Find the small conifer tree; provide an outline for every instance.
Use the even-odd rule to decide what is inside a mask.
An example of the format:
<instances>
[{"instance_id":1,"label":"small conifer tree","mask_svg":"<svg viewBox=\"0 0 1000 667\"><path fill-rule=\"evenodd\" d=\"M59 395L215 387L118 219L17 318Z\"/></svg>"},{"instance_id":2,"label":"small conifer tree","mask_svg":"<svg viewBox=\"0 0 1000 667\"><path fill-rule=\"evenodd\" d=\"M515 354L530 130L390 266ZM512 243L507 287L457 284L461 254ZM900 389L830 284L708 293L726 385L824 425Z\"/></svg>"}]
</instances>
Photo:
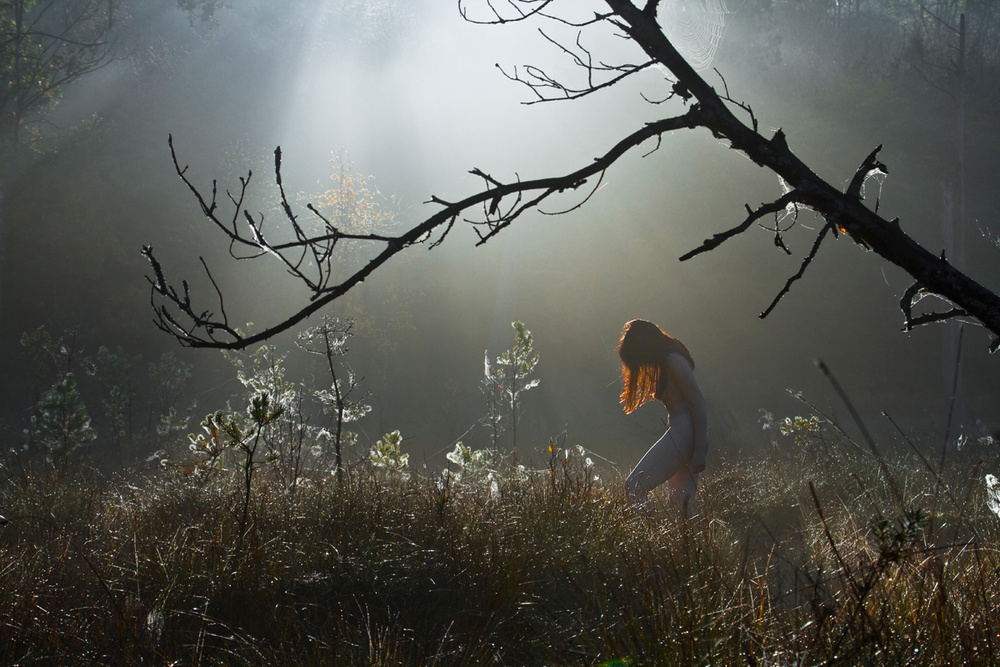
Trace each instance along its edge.
<instances>
[{"instance_id":1,"label":"small conifer tree","mask_svg":"<svg viewBox=\"0 0 1000 667\"><path fill-rule=\"evenodd\" d=\"M390 473L399 474L406 478L409 454L401 452L402 437L399 430L395 430L386 435L374 444L369 454L369 459L374 466Z\"/></svg>"},{"instance_id":2,"label":"small conifer tree","mask_svg":"<svg viewBox=\"0 0 1000 667\"><path fill-rule=\"evenodd\" d=\"M489 413L487 417L493 430L494 446L499 434L499 397L509 415L514 449L517 445L518 420L523 410L521 403L523 393L539 385L539 379L529 379L539 361L539 355L534 351L532 334L521 321L512 322L515 333L514 346L501 354L492 368L488 363L488 353L483 390L487 396Z\"/></svg>"},{"instance_id":3,"label":"small conifer tree","mask_svg":"<svg viewBox=\"0 0 1000 667\"><path fill-rule=\"evenodd\" d=\"M37 406L37 414L32 417L28 433L30 441L43 449L45 460L60 472L64 472L67 464L74 452L96 438L96 432L92 426L89 415L81 399L72 373L67 373L42 396Z\"/></svg>"},{"instance_id":4,"label":"small conifer tree","mask_svg":"<svg viewBox=\"0 0 1000 667\"><path fill-rule=\"evenodd\" d=\"M335 470L338 481L343 480L343 447L355 442L357 435L346 429L345 425L360 419L370 412L371 406L365 402L367 395L362 396L360 400L350 398L356 392L361 381L343 359L350 349L346 346L353 333L354 320L323 316L321 324L303 331L295 342L301 350L323 356L331 377L330 389L313 390L313 396L322 405L324 413L330 416L332 431L322 431L334 445Z\"/></svg>"}]
</instances>

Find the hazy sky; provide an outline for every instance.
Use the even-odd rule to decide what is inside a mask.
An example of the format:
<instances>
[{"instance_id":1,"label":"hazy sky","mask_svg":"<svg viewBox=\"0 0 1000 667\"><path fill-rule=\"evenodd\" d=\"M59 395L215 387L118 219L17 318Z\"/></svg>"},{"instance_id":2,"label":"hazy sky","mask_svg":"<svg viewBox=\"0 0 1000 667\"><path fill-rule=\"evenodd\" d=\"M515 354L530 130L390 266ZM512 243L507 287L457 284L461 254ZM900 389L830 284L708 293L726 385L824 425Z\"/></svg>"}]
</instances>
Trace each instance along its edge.
<instances>
[{"instance_id":1,"label":"hazy sky","mask_svg":"<svg viewBox=\"0 0 1000 667\"><path fill-rule=\"evenodd\" d=\"M568 427L572 435L623 465L633 463L661 429L662 410L650 407L626 419L617 407L615 343L623 322L638 316L656 321L689 343L710 402L718 442L751 450L759 444L761 409L783 416L807 409L785 395L786 389L801 390L817 405L845 414L812 362L821 356L869 415L886 409L922 429L943 429L947 384L939 329L902 334L897 303L908 278L843 239L828 243L808 273L767 320L757 319L813 242L808 228L788 236L791 258L776 249L768 232L754 231L707 255L680 264L676 258L712 234L741 222L745 204L755 205L781 194L779 181L705 133L684 133L666 138L658 151L643 159L640 149L611 170L593 201L570 216L528 216L481 249L468 229L458 228L439 250L413 249L405 261L362 286L364 303L376 303L389 288L402 290L413 326L402 333L382 372L358 370L379 382L372 390L384 404L386 426L414 434L415 446L432 454L474 423L483 410L477 384L485 348L494 356L511 343L510 321L521 318L535 335L542 385L526 397L526 423L538 443ZM397 197L401 224L416 224L435 210L428 197L460 198L482 187L468 171L477 166L501 180L559 174L579 168L646 121L683 112L681 106L651 106L638 93L660 98L667 90L657 72L584 101L523 105L531 93L499 72L534 63L563 78L579 75L533 25L475 26L461 20L454 3L425 0L361 3L343 0L279 3L241 2L219 12L217 26L192 25L174 9L137 16L144 51L71 89L60 112L65 119L98 111L125 126L112 149L142 156L146 184L187 205L189 221L137 215L128 224L137 238L172 250L159 257L167 267L181 262L179 238L202 244L213 235L194 231L199 215L171 172L164 140L171 132L182 160L203 184L254 166L261 186L269 182L270 150L281 144L290 188L309 193L328 188L331 155L346 155L387 196ZM834 183L846 183L865 154L883 140L890 174L881 195L887 216L901 215L919 230L934 229L941 196L920 154L921 125L890 106L830 108L782 88L780 70L758 76L735 56L725 60L725 42L720 67L734 96L752 103L764 128L784 127L792 148ZM995 413L998 361L985 355L985 336L969 332L966 344L969 407L986 420L1000 419ZM242 304L244 318L261 324L283 316L307 297L291 283L267 285L268 300ZM619 38L586 34L583 43L597 53L638 58ZM740 39L742 16L738 6L727 15L727 39ZM240 288L253 283L254 273L224 272ZM143 266L137 258L135 280L141 290ZM215 353L185 351L190 360ZM141 301L136 316L148 319Z\"/></svg>"}]
</instances>

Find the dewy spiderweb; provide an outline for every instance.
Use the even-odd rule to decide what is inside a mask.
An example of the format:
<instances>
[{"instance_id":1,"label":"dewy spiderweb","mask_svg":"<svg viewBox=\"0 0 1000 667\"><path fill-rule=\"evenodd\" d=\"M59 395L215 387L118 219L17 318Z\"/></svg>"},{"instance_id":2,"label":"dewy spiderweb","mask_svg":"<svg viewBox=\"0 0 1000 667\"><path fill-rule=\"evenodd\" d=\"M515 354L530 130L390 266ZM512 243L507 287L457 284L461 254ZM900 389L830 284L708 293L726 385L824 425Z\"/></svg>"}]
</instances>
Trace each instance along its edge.
<instances>
[{"instance_id":1,"label":"dewy spiderweb","mask_svg":"<svg viewBox=\"0 0 1000 667\"><path fill-rule=\"evenodd\" d=\"M720 43L725 29L725 16L729 13L724 0L668 0L660 8L660 22L664 29L668 38L678 50L697 71L703 71L710 67Z\"/></svg>"}]
</instances>

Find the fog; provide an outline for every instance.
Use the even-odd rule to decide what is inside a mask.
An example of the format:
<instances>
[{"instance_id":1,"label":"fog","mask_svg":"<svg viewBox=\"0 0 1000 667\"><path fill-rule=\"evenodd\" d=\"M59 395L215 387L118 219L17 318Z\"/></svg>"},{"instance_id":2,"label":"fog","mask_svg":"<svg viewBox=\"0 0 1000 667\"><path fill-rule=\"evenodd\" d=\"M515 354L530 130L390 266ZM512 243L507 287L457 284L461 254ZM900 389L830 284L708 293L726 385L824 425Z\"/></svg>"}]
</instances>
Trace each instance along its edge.
<instances>
[{"instance_id":1,"label":"fog","mask_svg":"<svg viewBox=\"0 0 1000 667\"><path fill-rule=\"evenodd\" d=\"M404 229L436 212L430 196L456 200L482 188L475 166L503 181L562 174L578 169L645 122L683 112L680 105L651 106L639 93L661 98L669 91L656 70L585 99L526 105L533 93L502 75L526 64L540 64L557 77L580 75L532 25L479 26L463 21L454 4L424 0L372 2L251 0L220 8L207 23L166 2L132 7L129 56L69 87L49 120L63 129L96 115L93 131L67 131L53 149L24 163L7 198L2 314L4 438L15 447L32 403L18 339L43 324L53 334L74 326L86 352L120 344L150 362L166 349L196 368L190 391L199 398L190 426L241 393L231 366L214 351L184 349L153 326L141 247L151 243L173 282L188 278L210 308L213 297L197 259L204 255L225 291L230 319L263 327L286 317L308 301L303 288L264 261L234 263L172 168L168 134L193 181L210 192L212 178L231 189L252 168L252 196L264 210L274 193L272 151L282 146L285 182L293 193L318 194L330 187L331 159L346 161L369 178ZM563 216L527 215L480 248L471 229L457 225L441 247L416 246L372 277L328 314L366 317L382 342L358 333L348 357L376 409L357 425L363 443L399 428L413 460L438 461L459 437L472 446L487 446L481 381L484 350L493 358L513 344L512 321L521 320L534 335L540 385L525 396L519 448L525 457L559 433L624 467L631 466L662 431L665 412L652 404L627 417L620 411L616 343L624 322L637 317L653 320L688 344L709 403L714 453L757 450L770 435L761 430L761 415L790 416L810 410L789 389L857 431L814 361L825 360L874 430L891 441L883 410L923 442L940 443L949 409L954 368L945 351L943 326L901 333L900 296L912 280L845 237L826 244L804 276L766 319L758 318L808 253L818 223L807 214L785 240L792 254L781 253L769 232L755 229L687 262L677 260L704 239L742 221L745 209L781 195L780 181L705 132L681 132L622 158L587 205ZM864 157L879 143L890 172L879 190L880 209L933 251L945 246L941 230L942 188L952 162L951 102L910 74L904 83L851 63L829 63L805 34L766 43L757 16L735 6L714 64L734 98L750 104L764 129L783 127L793 151L829 182L845 186ZM997 233L996 149L1000 135L996 121L970 103L967 120L965 261L969 274L994 290L1000 285L1000 250L988 237ZM998 421L1000 359L987 354L988 336L976 326L964 328L959 414L968 432ZM596 52L638 58L619 37L595 35L585 43ZM307 380L316 370L291 352L290 372ZM584 194L566 193L558 206L572 208ZM294 350L288 335L276 343Z\"/></svg>"}]
</instances>

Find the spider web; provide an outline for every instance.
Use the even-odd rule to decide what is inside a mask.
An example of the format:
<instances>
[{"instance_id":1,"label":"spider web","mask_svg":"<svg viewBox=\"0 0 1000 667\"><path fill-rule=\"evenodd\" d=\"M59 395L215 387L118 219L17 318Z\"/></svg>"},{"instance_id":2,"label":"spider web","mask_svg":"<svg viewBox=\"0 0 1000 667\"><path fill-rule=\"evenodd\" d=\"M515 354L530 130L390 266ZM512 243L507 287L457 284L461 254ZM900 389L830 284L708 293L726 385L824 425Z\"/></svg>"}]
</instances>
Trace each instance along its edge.
<instances>
[{"instance_id":1,"label":"spider web","mask_svg":"<svg viewBox=\"0 0 1000 667\"><path fill-rule=\"evenodd\" d=\"M720 44L725 28L725 16L730 13L724 0L668 0L660 9L660 21L669 40L697 71L703 71L710 67Z\"/></svg>"}]
</instances>

